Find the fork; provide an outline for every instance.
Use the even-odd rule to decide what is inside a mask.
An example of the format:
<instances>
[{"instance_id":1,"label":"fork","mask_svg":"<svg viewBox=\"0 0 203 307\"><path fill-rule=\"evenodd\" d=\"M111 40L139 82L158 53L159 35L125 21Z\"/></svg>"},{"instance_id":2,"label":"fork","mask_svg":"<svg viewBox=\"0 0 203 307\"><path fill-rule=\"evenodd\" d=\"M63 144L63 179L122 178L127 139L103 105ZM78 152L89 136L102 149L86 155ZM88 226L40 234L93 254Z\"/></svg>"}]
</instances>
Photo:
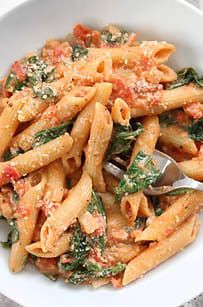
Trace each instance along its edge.
<instances>
[{"instance_id":1,"label":"fork","mask_svg":"<svg viewBox=\"0 0 203 307\"><path fill-rule=\"evenodd\" d=\"M179 166L176 161L166 154L155 149L152 157L160 171L160 176L154 185L143 191L148 195L161 195L178 190L179 189L187 188L196 190L203 191L203 183L192 179L188 177L184 174ZM118 179L122 178L123 174L127 168L127 162L123 160L119 157L115 157L112 161L106 161L103 166L104 170Z\"/></svg>"}]
</instances>

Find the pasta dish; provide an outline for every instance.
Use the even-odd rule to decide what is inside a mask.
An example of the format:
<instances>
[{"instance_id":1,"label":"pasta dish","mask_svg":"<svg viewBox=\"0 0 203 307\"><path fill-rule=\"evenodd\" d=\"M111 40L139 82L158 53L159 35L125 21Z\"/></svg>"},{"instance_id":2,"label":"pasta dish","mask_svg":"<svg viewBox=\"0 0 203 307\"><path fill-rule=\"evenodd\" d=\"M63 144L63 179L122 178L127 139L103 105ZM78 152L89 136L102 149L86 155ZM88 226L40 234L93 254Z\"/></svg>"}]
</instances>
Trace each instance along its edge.
<instances>
[{"instance_id":1,"label":"pasta dish","mask_svg":"<svg viewBox=\"0 0 203 307\"><path fill-rule=\"evenodd\" d=\"M127 285L166 260L188 245L196 238L199 228L199 212L203 203L203 192L186 189L181 189L158 197L146 195L145 190L158 180L160 172L152 157L155 148L168 154L176 160L185 174L194 179L203 181L203 80L193 68L189 67L176 72L165 63L175 51L175 45L162 41L138 41L135 33L130 33L110 25L100 32L78 23L66 40L50 40L46 42L40 53L32 52L12 64L7 74L0 82L0 218L8 223L8 239L0 244L5 248L10 247L9 267L11 272L16 273L22 270L29 261L41 272L52 280L62 278L68 283L76 285L91 284L95 288L110 283L117 288ZM103 165L109 162L125 171L123 176L119 179L108 172Z\"/></svg>"}]
</instances>

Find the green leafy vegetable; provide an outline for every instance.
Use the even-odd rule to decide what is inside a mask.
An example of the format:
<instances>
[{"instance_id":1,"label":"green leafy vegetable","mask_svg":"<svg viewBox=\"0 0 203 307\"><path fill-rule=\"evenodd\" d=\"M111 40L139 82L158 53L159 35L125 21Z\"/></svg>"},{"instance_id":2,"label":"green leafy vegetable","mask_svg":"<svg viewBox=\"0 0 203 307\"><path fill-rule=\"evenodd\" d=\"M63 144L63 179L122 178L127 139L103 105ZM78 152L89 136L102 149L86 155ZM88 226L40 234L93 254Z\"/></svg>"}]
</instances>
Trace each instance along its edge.
<instances>
[{"instance_id":1,"label":"green leafy vegetable","mask_svg":"<svg viewBox=\"0 0 203 307\"><path fill-rule=\"evenodd\" d=\"M116 196L116 200L119 201L123 195L128 194L134 193L147 188L151 185L156 182L160 175L160 172L158 168L157 168L152 160L152 157L140 151L137 155L132 163L124 175L115 191Z\"/></svg>"},{"instance_id":2,"label":"green leafy vegetable","mask_svg":"<svg viewBox=\"0 0 203 307\"><path fill-rule=\"evenodd\" d=\"M189 188L179 188L179 189L172 191L166 194L169 196L173 196L182 195L192 190Z\"/></svg>"},{"instance_id":3,"label":"green leafy vegetable","mask_svg":"<svg viewBox=\"0 0 203 307\"><path fill-rule=\"evenodd\" d=\"M33 148L37 147L46 143L62 135L70 130L72 126L72 121L69 121L65 123L60 125L53 128L42 130L35 134L35 139L32 145Z\"/></svg>"},{"instance_id":4,"label":"green leafy vegetable","mask_svg":"<svg viewBox=\"0 0 203 307\"><path fill-rule=\"evenodd\" d=\"M59 266L60 270L64 271L71 270L78 268L85 260L89 253L90 249L88 238L81 230L81 228L79 224L78 223L75 227L72 238L70 246L70 251L67 255L67 259L72 259L72 262L67 263L63 263L60 259L59 263Z\"/></svg>"},{"instance_id":5,"label":"green leafy vegetable","mask_svg":"<svg viewBox=\"0 0 203 307\"><path fill-rule=\"evenodd\" d=\"M57 275L44 273L43 275L47 277L49 280L53 281L57 281L58 277Z\"/></svg>"},{"instance_id":6,"label":"green leafy vegetable","mask_svg":"<svg viewBox=\"0 0 203 307\"><path fill-rule=\"evenodd\" d=\"M31 258L34 263L38 258L36 255L30 254L30 258Z\"/></svg>"},{"instance_id":7,"label":"green leafy vegetable","mask_svg":"<svg viewBox=\"0 0 203 307\"><path fill-rule=\"evenodd\" d=\"M18 155L24 152L24 151L20 149L16 149L11 151L10 150L6 151L3 156L3 160L6 161L8 161L12 159Z\"/></svg>"},{"instance_id":8,"label":"green leafy vegetable","mask_svg":"<svg viewBox=\"0 0 203 307\"><path fill-rule=\"evenodd\" d=\"M48 82L52 82L54 79L54 68L45 62L37 56L36 57L35 55L28 58L25 63L27 72L27 77L26 82L28 86L32 87L38 84L39 83Z\"/></svg>"},{"instance_id":9,"label":"green leafy vegetable","mask_svg":"<svg viewBox=\"0 0 203 307\"><path fill-rule=\"evenodd\" d=\"M169 111L170 112L165 112L160 115L159 118L160 124L162 127L166 127L172 125L177 124L177 120L175 116L174 117L174 113Z\"/></svg>"},{"instance_id":10,"label":"green leafy vegetable","mask_svg":"<svg viewBox=\"0 0 203 307\"><path fill-rule=\"evenodd\" d=\"M107 217L106 212L101 198L94 190L92 193L92 199L89 205L87 210L91 213L93 213L96 208L97 212L101 214L105 222L106 226L106 233L100 236L91 236L90 239L90 244L94 246L92 247L97 247L97 245L102 252L103 252L106 244L107 225Z\"/></svg>"},{"instance_id":11,"label":"green leafy vegetable","mask_svg":"<svg viewBox=\"0 0 203 307\"><path fill-rule=\"evenodd\" d=\"M190 138L192 138L194 140L199 141L203 141L203 118L196 121L194 121L189 125L188 129L188 131Z\"/></svg>"},{"instance_id":12,"label":"green leafy vegetable","mask_svg":"<svg viewBox=\"0 0 203 307\"><path fill-rule=\"evenodd\" d=\"M12 201L15 203L19 201L19 196L16 191L13 191L12 196Z\"/></svg>"},{"instance_id":13,"label":"green leafy vegetable","mask_svg":"<svg viewBox=\"0 0 203 307\"><path fill-rule=\"evenodd\" d=\"M155 215L158 216L159 216L164 212L162 208L161 207L159 199L159 197L155 196L151 196L151 199L150 197L153 207L154 207Z\"/></svg>"},{"instance_id":14,"label":"green leafy vegetable","mask_svg":"<svg viewBox=\"0 0 203 307\"><path fill-rule=\"evenodd\" d=\"M135 227L136 229L143 228L145 227L147 219L146 217L137 217L135 221Z\"/></svg>"},{"instance_id":15,"label":"green leafy vegetable","mask_svg":"<svg viewBox=\"0 0 203 307\"><path fill-rule=\"evenodd\" d=\"M203 77L199 77L198 73L192 68L190 66L189 68L185 68L178 72L177 75L177 80L176 80L172 82L167 85L167 89L172 89L183 86L183 85L187 85L192 82L201 87L203 87Z\"/></svg>"},{"instance_id":16,"label":"green leafy vegetable","mask_svg":"<svg viewBox=\"0 0 203 307\"><path fill-rule=\"evenodd\" d=\"M115 34L114 34L109 31L102 31L101 34L101 39L106 43L114 45L117 44L124 44L128 41L129 35L130 34L126 31L122 31Z\"/></svg>"},{"instance_id":17,"label":"green leafy vegetable","mask_svg":"<svg viewBox=\"0 0 203 307\"><path fill-rule=\"evenodd\" d=\"M75 61L80 59L88 55L88 49L83 47L79 45L77 45L73 47L73 49L71 57L72 61Z\"/></svg>"},{"instance_id":18,"label":"green leafy vegetable","mask_svg":"<svg viewBox=\"0 0 203 307\"><path fill-rule=\"evenodd\" d=\"M19 239L19 233L17 223L15 219L9 219L7 220L8 224L8 230L9 230L8 234L8 238L6 242L1 242L2 246L4 247L8 247L12 246L12 244L16 243Z\"/></svg>"},{"instance_id":19,"label":"green leafy vegetable","mask_svg":"<svg viewBox=\"0 0 203 307\"><path fill-rule=\"evenodd\" d=\"M110 158L111 156L121 154L128 155L129 151L131 148L131 144L139 134L141 134L144 130L143 126L138 122L134 125L133 129L131 125L127 126L120 125L118 124L114 124L113 132L111 142L107 152L107 158Z\"/></svg>"},{"instance_id":20,"label":"green leafy vegetable","mask_svg":"<svg viewBox=\"0 0 203 307\"><path fill-rule=\"evenodd\" d=\"M68 282L72 284L77 285L89 280L90 279L98 279L107 277L114 276L121 272L125 269L126 265L121 263L117 263L115 266L106 268L102 268L98 265L94 263L88 261L83 264L83 268L80 270L73 272L73 274L68 278Z\"/></svg>"},{"instance_id":21,"label":"green leafy vegetable","mask_svg":"<svg viewBox=\"0 0 203 307\"><path fill-rule=\"evenodd\" d=\"M67 178L66 181L66 185L68 189L71 189L72 187L72 182L71 178Z\"/></svg>"},{"instance_id":22,"label":"green leafy vegetable","mask_svg":"<svg viewBox=\"0 0 203 307\"><path fill-rule=\"evenodd\" d=\"M57 97L57 93L54 89L47 85L37 84L37 85L33 87L33 92L34 90L35 95L43 100L48 100L49 98L49 100L53 99Z\"/></svg>"}]
</instances>

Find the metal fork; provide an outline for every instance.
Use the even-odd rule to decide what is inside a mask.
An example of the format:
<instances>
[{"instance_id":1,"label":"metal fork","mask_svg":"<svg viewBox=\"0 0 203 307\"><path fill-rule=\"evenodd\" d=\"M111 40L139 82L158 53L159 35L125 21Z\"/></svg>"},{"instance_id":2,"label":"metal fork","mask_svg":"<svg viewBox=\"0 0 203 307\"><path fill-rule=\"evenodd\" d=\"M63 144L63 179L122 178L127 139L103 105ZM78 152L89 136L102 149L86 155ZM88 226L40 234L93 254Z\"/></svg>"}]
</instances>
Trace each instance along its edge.
<instances>
[{"instance_id":1,"label":"metal fork","mask_svg":"<svg viewBox=\"0 0 203 307\"><path fill-rule=\"evenodd\" d=\"M152 186L145 190L144 192L149 195L161 195L180 189L184 188L188 188L196 190L203 191L203 183L192 179L186 176L182 171L174 159L167 155L157 150L155 150L152 157L160 171L160 176L156 183ZM108 161L104 163L103 167L105 171L109 173L118 179L122 178L124 173L127 168L127 163L123 160L116 156L111 162Z\"/></svg>"}]
</instances>

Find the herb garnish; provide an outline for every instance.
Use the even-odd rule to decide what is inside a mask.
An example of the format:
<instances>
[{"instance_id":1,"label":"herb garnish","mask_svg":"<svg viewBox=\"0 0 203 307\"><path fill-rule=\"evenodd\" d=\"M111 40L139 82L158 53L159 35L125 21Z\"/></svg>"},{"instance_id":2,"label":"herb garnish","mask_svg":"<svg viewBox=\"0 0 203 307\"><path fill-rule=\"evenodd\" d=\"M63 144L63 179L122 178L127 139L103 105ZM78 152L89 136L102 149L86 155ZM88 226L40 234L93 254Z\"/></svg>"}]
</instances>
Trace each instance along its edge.
<instances>
[{"instance_id":1,"label":"herb garnish","mask_svg":"<svg viewBox=\"0 0 203 307\"><path fill-rule=\"evenodd\" d=\"M67 132L69 132L72 127L72 121L69 121L65 123L55 127L43 130L40 131L35 134L35 138L33 143L32 146L34 148L42 145L62 135Z\"/></svg>"},{"instance_id":2,"label":"herb garnish","mask_svg":"<svg viewBox=\"0 0 203 307\"><path fill-rule=\"evenodd\" d=\"M12 244L16 243L19 239L19 232L17 224L16 219L9 219L7 220L8 226L8 231L9 229L7 241L5 242L1 242L1 245L6 248L12 246Z\"/></svg>"},{"instance_id":3,"label":"herb garnish","mask_svg":"<svg viewBox=\"0 0 203 307\"><path fill-rule=\"evenodd\" d=\"M170 196L174 196L186 194L188 192L192 190L193 189L187 188L179 188L179 189L169 192L165 195Z\"/></svg>"},{"instance_id":4,"label":"herb garnish","mask_svg":"<svg viewBox=\"0 0 203 307\"><path fill-rule=\"evenodd\" d=\"M128 194L134 193L147 188L152 184L156 182L160 175L160 171L159 170L155 165L153 161L151 156L146 154L141 151L135 156L134 160L128 169L123 176L117 188L115 189L116 199L118 202L122 197L123 195Z\"/></svg>"},{"instance_id":5,"label":"herb garnish","mask_svg":"<svg viewBox=\"0 0 203 307\"><path fill-rule=\"evenodd\" d=\"M143 228L145 227L147 219L146 217L137 217L135 221L135 227L136 229Z\"/></svg>"},{"instance_id":6,"label":"herb garnish","mask_svg":"<svg viewBox=\"0 0 203 307\"><path fill-rule=\"evenodd\" d=\"M71 57L72 61L75 61L80 59L88 55L88 49L79 45L77 45L73 47L73 49Z\"/></svg>"},{"instance_id":7,"label":"herb garnish","mask_svg":"<svg viewBox=\"0 0 203 307\"><path fill-rule=\"evenodd\" d=\"M168 89L172 89L186 85L187 85L190 83L194 83L198 86L203 87L203 77L200 77L196 71L193 68L189 67L190 68L185 68L177 72L177 80L176 80L172 82L167 84L166 88Z\"/></svg>"},{"instance_id":8,"label":"herb garnish","mask_svg":"<svg viewBox=\"0 0 203 307\"><path fill-rule=\"evenodd\" d=\"M188 130L189 135L191 139L198 141L203 141L203 118L195 121L194 121L189 125Z\"/></svg>"},{"instance_id":9,"label":"herb garnish","mask_svg":"<svg viewBox=\"0 0 203 307\"><path fill-rule=\"evenodd\" d=\"M13 191L12 196L12 200L15 204L16 203L19 201L19 196L17 192L15 191Z\"/></svg>"}]
</instances>

